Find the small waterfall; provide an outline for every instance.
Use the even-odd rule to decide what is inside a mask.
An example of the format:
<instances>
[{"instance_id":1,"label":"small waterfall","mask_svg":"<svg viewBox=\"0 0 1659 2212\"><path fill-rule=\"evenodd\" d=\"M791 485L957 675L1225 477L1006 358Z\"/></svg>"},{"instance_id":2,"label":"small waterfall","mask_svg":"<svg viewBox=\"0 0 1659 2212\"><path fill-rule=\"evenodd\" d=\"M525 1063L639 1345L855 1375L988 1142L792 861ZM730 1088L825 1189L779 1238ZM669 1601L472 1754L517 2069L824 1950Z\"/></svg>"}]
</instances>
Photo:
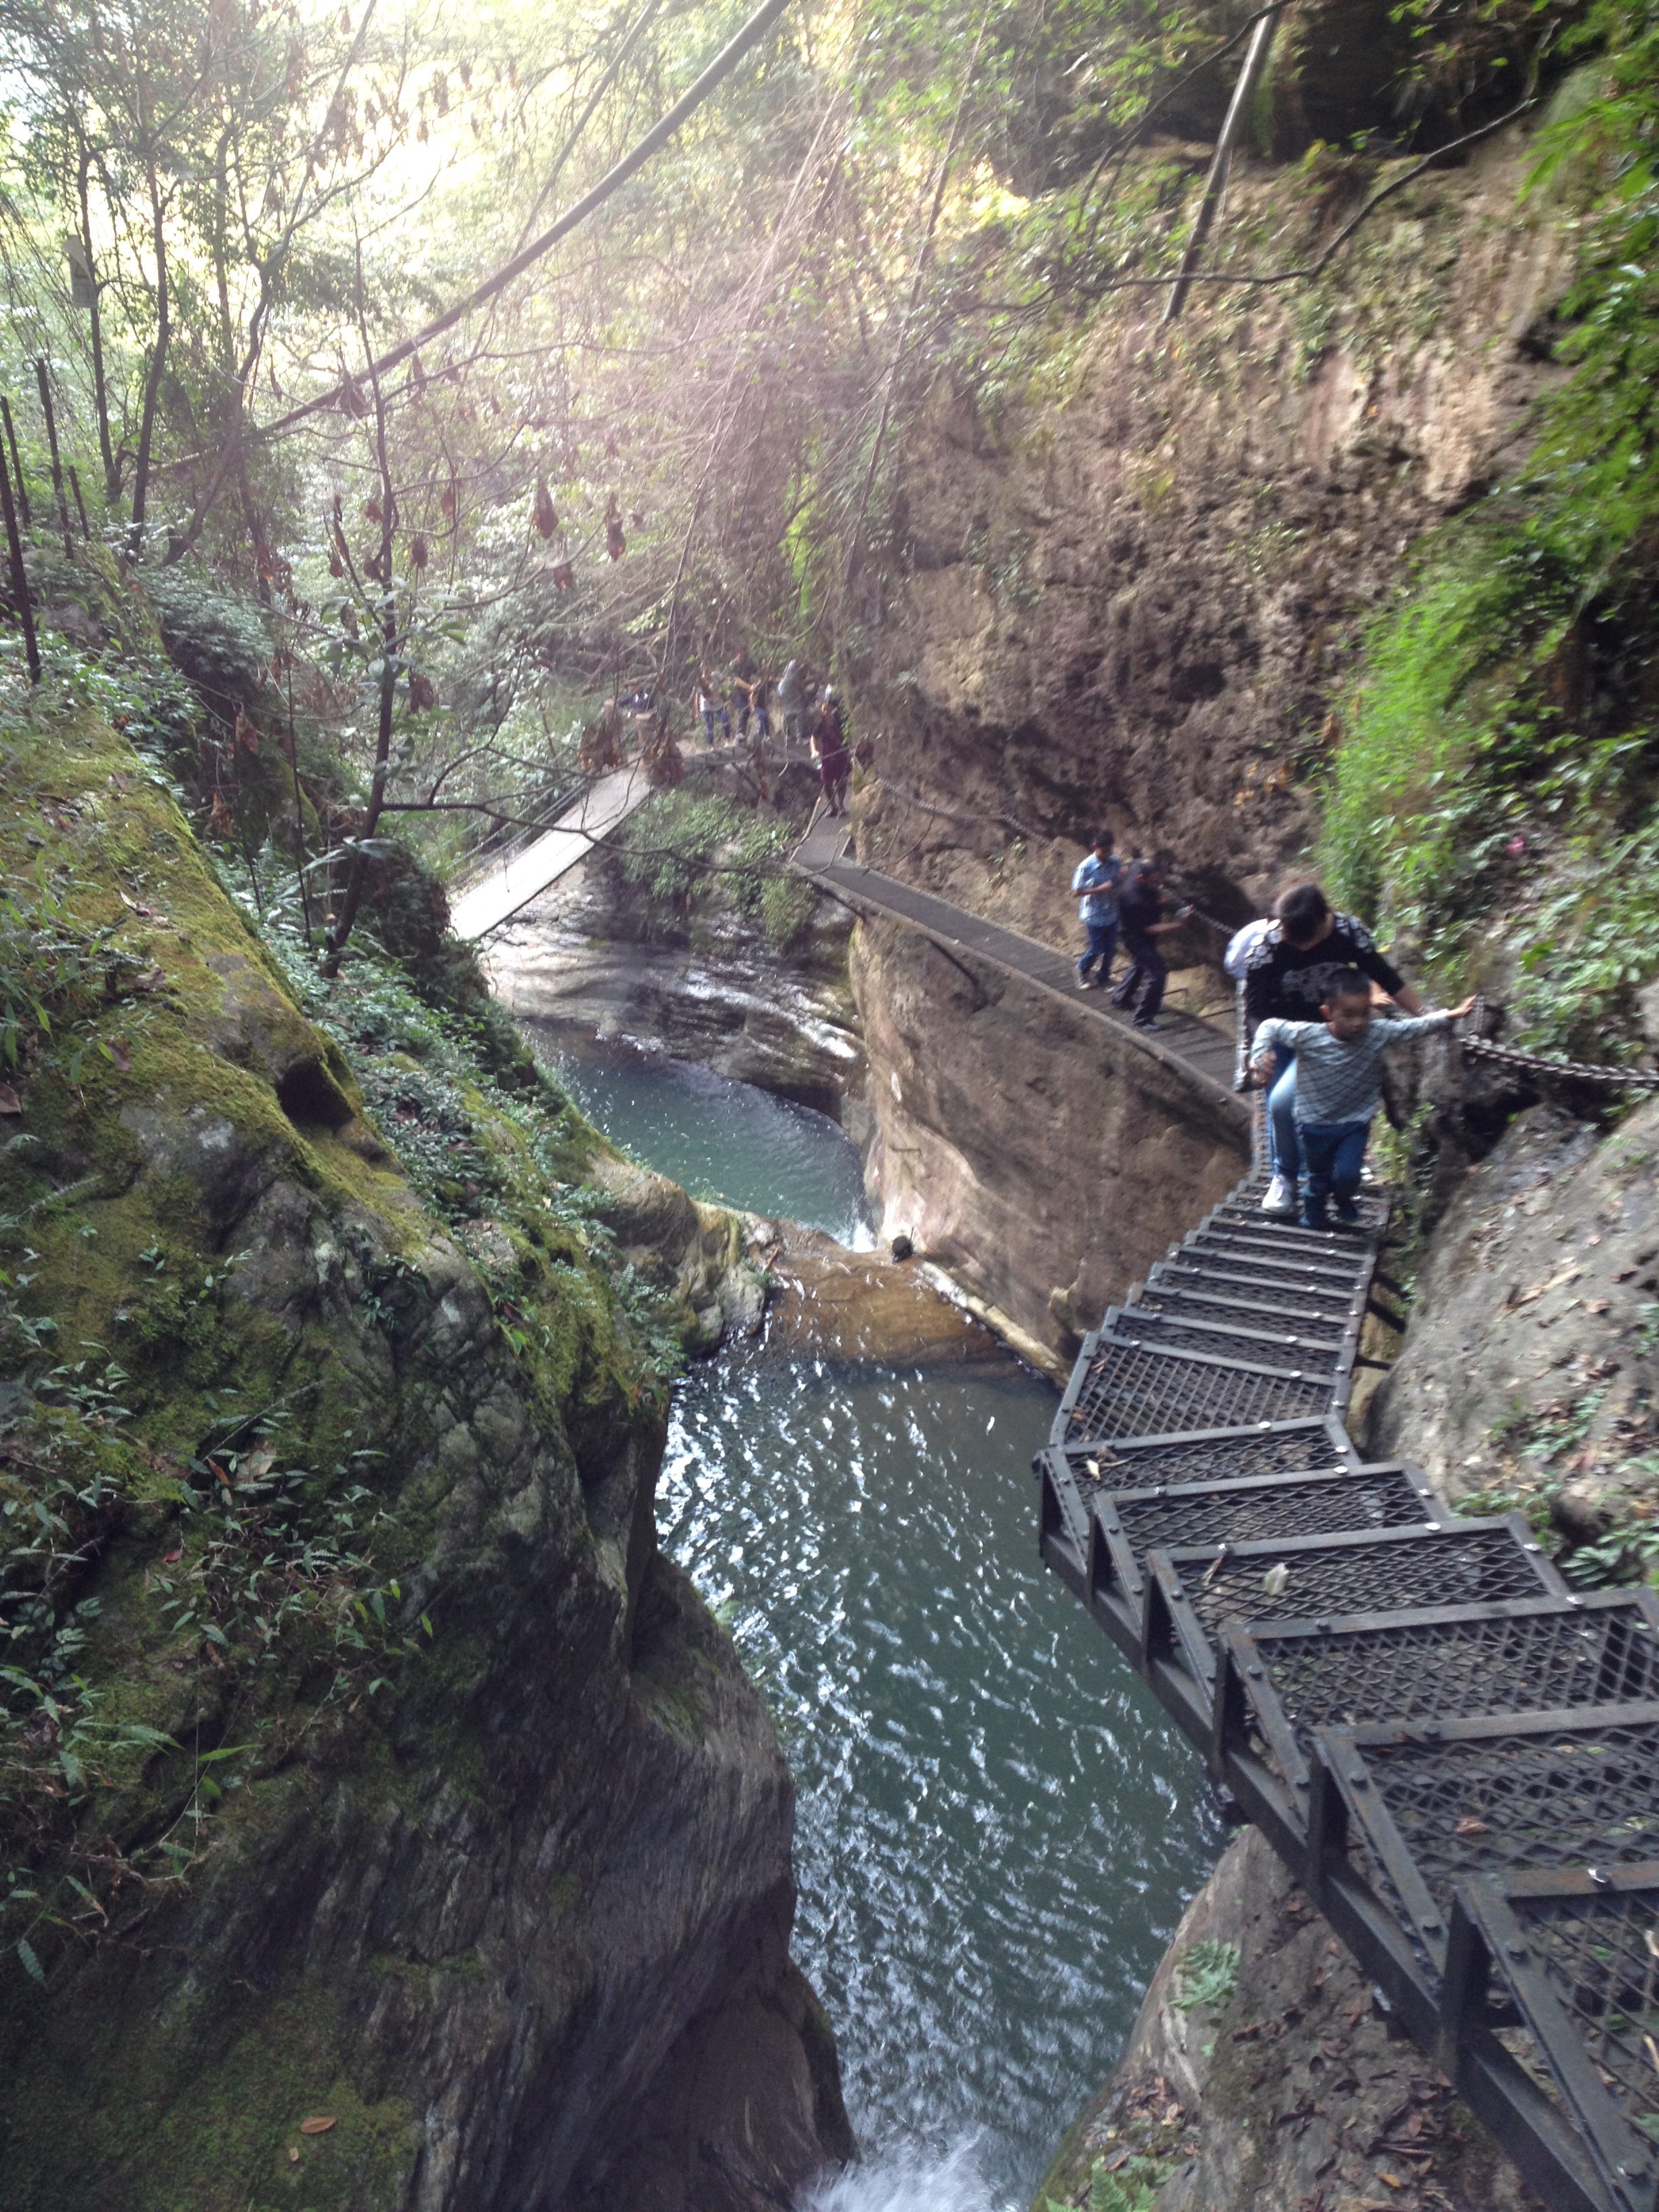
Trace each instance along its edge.
<instances>
[{"instance_id":1,"label":"small waterfall","mask_svg":"<svg viewBox=\"0 0 1659 2212\"><path fill-rule=\"evenodd\" d=\"M963 2136L941 2151L908 2143L885 2149L813 2185L799 2202L799 2212L1018 2212L1015 2203L1000 2195L983 2173L980 2158L981 2137L977 2133Z\"/></svg>"}]
</instances>

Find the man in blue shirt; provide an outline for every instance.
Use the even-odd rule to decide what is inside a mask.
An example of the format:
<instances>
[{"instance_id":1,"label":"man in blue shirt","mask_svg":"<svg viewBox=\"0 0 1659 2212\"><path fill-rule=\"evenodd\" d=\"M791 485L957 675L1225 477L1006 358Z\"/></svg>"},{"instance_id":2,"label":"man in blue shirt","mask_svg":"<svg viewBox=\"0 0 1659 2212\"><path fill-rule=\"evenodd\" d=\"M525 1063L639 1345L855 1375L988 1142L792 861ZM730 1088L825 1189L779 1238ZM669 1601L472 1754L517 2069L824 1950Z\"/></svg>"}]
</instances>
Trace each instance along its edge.
<instances>
[{"instance_id":1,"label":"man in blue shirt","mask_svg":"<svg viewBox=\"0 0 1659 2212\"><path fill-rule=\"evenodd\" d=\"M1079 915L1086 933L1086 950L1077 963L1078 988L1094 988L1097 980L1091 971L1099 962L1098 985L1105 987L1115 956L1118 924L1118 891L1123 866L1113 854L1114 839L1109 831L1102 830L1094 838L1091 853L1078 866L1072 880L1073 891L1080 894Z\"/></svg>"}]
</instances>

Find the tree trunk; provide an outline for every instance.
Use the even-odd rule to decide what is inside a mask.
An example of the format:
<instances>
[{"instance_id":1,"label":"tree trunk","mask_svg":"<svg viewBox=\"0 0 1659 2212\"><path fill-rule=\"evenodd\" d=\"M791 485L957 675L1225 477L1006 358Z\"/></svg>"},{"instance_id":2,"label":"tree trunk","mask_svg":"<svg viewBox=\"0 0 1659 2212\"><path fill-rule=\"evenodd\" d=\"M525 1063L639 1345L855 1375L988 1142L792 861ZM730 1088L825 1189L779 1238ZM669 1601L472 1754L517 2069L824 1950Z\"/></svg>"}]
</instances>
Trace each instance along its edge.
<instances>
[{"instance_id":1,"label":"tree trunk","mask_svg":"<svg viewBox=\"0 0 1659 2212\"><path fill-rule=\"evenodd\" d=\"M114 453L111 434L102 341L100 287L93 252L89 208L90 150L82 144L78 164L77 182L81 222L81 243L92 274L92 299L89 313L94 404L107 504L113 506L120 495L120 472Z\"/></svg>"},{"instance_id":2,"label":"tree trunk","mask_svg":"<svg viewBox=\"0 0 1659 2212\"><path fill-rule=\"evenodd\" d=\"M373 396L381 514L380 558L381 599L381 667L375 760L362 837L352 856L344 898L327 940L328 949L319 973L331 981L338 975L343 952L361 904L368 861L362 845L374 836L384 804L387 780L398 665L398 629L392 563L396 511L386 432L386 413L382 389L365 326L363 338ZM358 277L360 323L362 319L361 260Z\"/></svg>"},{"instance_id":3,"label":"tree trunk","mask_svg":"<svg viewBox=\"0 0 1659 2212\"><path fill-rule=\"evenodd\" d=\"M135 557L142 551L156 412L170 336L170 301L168 270L159 175L152 149L147 163L157 275L157 326L144 392L134 479L132 513L128 541L128 551Z\"/></svg>"},{"instance_id":4,"label":"tree trunk","mask_svg":"<svg viewBox=\"0 0 1659 2212\"><path fill-rule=\"evenodd\" d=\"M1226 115L1178 275L1174 282L1162 322L1167 326L1180 315L1224 191L1233 150L1267 62L1279 17L1270 15L1261 21L1254 31Z\"/></svg>"}]
</instances>

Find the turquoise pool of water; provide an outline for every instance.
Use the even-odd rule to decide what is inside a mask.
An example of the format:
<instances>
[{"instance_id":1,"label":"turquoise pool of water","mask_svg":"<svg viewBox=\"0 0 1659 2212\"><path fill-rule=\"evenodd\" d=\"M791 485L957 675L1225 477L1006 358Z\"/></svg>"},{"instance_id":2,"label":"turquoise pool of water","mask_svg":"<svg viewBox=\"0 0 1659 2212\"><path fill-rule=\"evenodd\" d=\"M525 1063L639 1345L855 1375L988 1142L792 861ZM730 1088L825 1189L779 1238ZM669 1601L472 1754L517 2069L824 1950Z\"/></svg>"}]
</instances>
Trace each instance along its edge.
<instances>
[{"instance_id":1,"label":"turquoise pool of water","mask_svg":"<svg viewBox=\"0 0 1659 2212\"><path fill-rule=\"evenodd\" d=\"M1104 1638L1036 1558L1031 1453L1044 1439L1056 1400L1050 1386L1012 1361L919 1369L738 1353L699 1365L679 1387L658 1504L661 1541L722 1612L779 1719L798 1784L796 1955L824 1999L836 2027L854 2126L878 2160L864 2186L896 2202L881 2172L910 2177L898 2188L1000 2204L1028 2197L1065 2127L1109 2069L1182 1906L1213 1863L1220 1837L1199 1764ZM715 1195L829 1225L856 1219L857 1157L832 1123L663 1061L570 1079L595 1121L639 1158Z\"/></svg>"}]
</instances>

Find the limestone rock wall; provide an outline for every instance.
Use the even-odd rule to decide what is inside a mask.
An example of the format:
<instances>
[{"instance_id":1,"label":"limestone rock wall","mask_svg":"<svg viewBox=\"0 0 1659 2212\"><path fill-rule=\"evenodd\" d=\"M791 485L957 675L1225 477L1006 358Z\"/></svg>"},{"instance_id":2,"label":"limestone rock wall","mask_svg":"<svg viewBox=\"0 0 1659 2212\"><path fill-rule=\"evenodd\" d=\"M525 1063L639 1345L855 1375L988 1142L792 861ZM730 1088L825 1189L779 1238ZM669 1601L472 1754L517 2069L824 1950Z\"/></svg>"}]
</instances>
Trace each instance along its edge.
<instances>
[{"instance_id":1,"label":"limestone rock wall","mask_svg":"<svg viewBox=\"0 0 1659 2212\"><path fill-rule=\"evenodd\" d=\"M917 1249L1061 1358L1070 1358L1080 1334L1239 1178L1249 1152L1235 1124L1181 1079L1063 1000L967 960L957 961L896 922L860 922L851 966L871 1069L874 1128L866 1174L885 1235L908 1234Z\"/></svg>"},{"instance_id":2,"label":"limestone rock wall","mask_svg":"<svg viewBox=\"0 0 1659 2212\"><path fill-rule=\"evenodd\" d=\"M1155 2212L1372 2212L1384 2203L1400 2212L1542 2212L1489 2136L1408 2040L1391 2038L1352 1960L1299 1894L1261 1835L1251 1828L1237 1837L1190 1905L1153 1979L1115 2075L1075 2123L1035 2201L1082 2208L1098 2168L1151 2187ZM1233 1946L1238 1966L1231 1995L1197 2005L1186 1972L1197 1946Z\"/></svg>"},{"instance_id":3,"label":"limestone rock wall","mask_svg":"<svg viewBox=\"0 0 1659 2212\"><path fill-rule=\"evenodd\" d=\"M1369 612L1385 600L1419 531L1470 498L1513 452L1528 401L1554 375L1536 340L1568 279L1571 238L1549 192L1517 198L1532 155L1514 133L1479 149L1467 167L1425 173L1369 220L1321 286L1194 293L1178 326L1160 331L1158 295L1110 295L1085 320L1052 317L1050 352L1028 340L1020 370L975 387L942 377L905 447L894 538L865 662L848 673L858 733L872 737L888 800L860 848L866 860L1055 945L1076 934L1068 873L1094 825L1109 823L1123 847L1172 848L1192 892L1224 922L1246 917L1298 852L1309 831L1306 781L1339 731L1331 720ZM1244 267L1273 267L1318 246L1384 178L1374 164L1330 158L1307 169L1237 162L1217 245ZM994 295L1000 275L991 251L980 281Z\"/></svg>"},{"instance_id":4,"label":"limestone rock wall","mask_svg":"<svg viewBox=\"0 0 1659 2212\"><path fill-rule=\"evenodd\" d=\"M1466 1170L1428 1244L1404 1346L1371 1405L1367 1442L1377 1455L1413 1456L1452 1497L1492 1490L1540 1497L1571 1537L1594 1538L1610 1520L1659 1512L1659 1102L1635 1110L1609 1135L1548 1105L1522 1114L1485 1158Z\"/></svg>"}]
</instances>

